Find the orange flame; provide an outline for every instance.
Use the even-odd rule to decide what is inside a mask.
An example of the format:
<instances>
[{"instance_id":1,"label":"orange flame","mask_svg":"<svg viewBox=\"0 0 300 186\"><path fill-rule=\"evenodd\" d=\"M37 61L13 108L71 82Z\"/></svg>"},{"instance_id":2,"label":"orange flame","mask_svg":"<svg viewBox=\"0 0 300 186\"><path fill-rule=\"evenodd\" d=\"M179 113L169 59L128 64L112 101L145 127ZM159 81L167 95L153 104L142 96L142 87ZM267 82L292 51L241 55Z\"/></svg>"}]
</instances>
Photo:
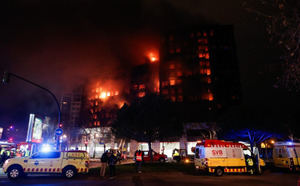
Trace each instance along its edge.
<instances>
[{"instance_id":1,"label":"orange flame","mask_svg":"<svg viewBox=\"0 0 300 186\"><path fill-rule=\"evenodd\" d=\"M154 54L156 53L150 52L148 55L148 57L151 63L154 63L158 61L159 60L158 55Z\"/></svg>"}]
</instances>

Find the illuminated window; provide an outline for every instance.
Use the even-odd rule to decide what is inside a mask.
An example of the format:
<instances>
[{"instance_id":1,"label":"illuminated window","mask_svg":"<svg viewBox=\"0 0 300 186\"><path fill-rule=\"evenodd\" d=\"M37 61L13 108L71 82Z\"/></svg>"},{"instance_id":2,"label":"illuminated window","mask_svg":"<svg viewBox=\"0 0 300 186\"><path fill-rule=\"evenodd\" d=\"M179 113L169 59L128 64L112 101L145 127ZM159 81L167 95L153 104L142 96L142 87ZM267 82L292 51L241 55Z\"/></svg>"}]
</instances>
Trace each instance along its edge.
<instances>
[{"instance_id":1,"label":"illuminated window","mask_svg":"<svg viewBox=\"0 0 300 186\"><path fill-rule=\"evenodd\" d=\"M90 111L93 115L94 112L93 109L90 109Z\"/></svg>"},{"instance_id":2,"label":"illuminated window","mask_svg":"<svg viewBox=\"0 0 300 186\"><path fill-rule=\"evenodd\" d=\"M209 59L210 55L209 57L209 53L206 53L205 58L208 59Z\"/></svg>"},{"instance_id":3,"label":"illuminated window","mask_svg":"<svg viewBox=\"0 0 300 186\"><path fill-rule=\"evenodd\" d=\"M169 67L169 69L175 69L175 64L170 64Z\"/></svg>"},{"instance_id":4,"label":"illuminated window","mask_svg":"<svg viewBox=\"0 0 300 186\"><path fill-rule=\"evenodd\" d=\"M145 89L145 84L140 84L139 87L139 89Z\"/></svg>"},{"instance_id":5,"label":"illuminated window","mask_svg":"<svg viewBox=\"0 0 300 186\"><path fill-rule=\"evenodd\" d=\"M198 39L198 43L202 43L203 41L203 39Z\"/></svg>"},{"instance_id":6,"label":"illuminated window","mask_svg":"<svg viewBox=\"0 0 300 186\"><path fill-rule=\"evenodd\" d=\"M213 101L214 97L213 99L213 94L211 93L209 93L209 98L208 99L209 101Z\"/></svg>"},{"instance_id":7,"label":"illuminated window","mask_svg":"<svg viewBox=\"0 0 300 186\"><path fill-rule=\"evenodd\" d=\"M206 73L207 75L211 75L211 70L208 68Z\"/></svg>"},{"instance_id":8,"label":"illuminated window","mask_svg":"<svg viewBox=\"0 0 300 186\"><path fill-rule=\"evenodd\" d=\"M177 71L177 76L180 76L178 77L182 76L182 72L181 71Z\"/></svg>"},{"instance_id":9,"label":"illuminated window","mask_svg":"<svg viewBox=\"0 0 300 186\"><path fill-rule=\"evenodd\" d=\"M173 86L174 86L176 82L175 79L170 79L170 85Z\"/></svg>"},{"instance_id":10,"label":"illuminated window","mask_svg":"<svg viewBox=\"0 0 300 186\"><path fill-rule=\"evenodd\" d=\"M95 120L94 122L94 126L97 126L97 122Z\"/></svg>"},{"instance_id":11,"label":"illuminated window","mask_svg":"<svg viewBox=\"0 0 300 186\"><path fill-rule=\"evenodd\" d=\"M206 52L208 51L208 47L206 45L204 48Z\"/></svg>"},{"instance_id":12,"label":"illuminated window","mask_svg":"<svg viewBox=\"0 0 300 186\"><path fill-rule=\"evenodd\" d=\"M142 98L143 97L144 97L146 93L144 92L139 92L138 95L138 97Z\"/></svg>"},{"instance_id":13,"label":"illuminated window","mask_svg":"<svg viewBox=\"0 0 300 186\"><path fill-rule=\"evenodd\" d=\"M171 96L171 101L175 102L176 101L176 97L175 96Z\"/></svg>"},{"instance_id":14,"label":"illuminated window","mask_svg":"<svg viewBox=\"0 0 300 186\"><path fill-rule=\"evenodd\" d=\"M97 115L96 114L92 117L95 119L97 119Z\"/></svg>"},{"instance_id":15,"label":"illuminated window","mask_svg":"<svg viewBox=\"0 0 300 186\"><path fill-rule=\"evenodd\" d=\"M204 31L203 36L206 37L207 35L206 31L205 33Z\"/></svg>"},{"instance_id":16,"label":"illuminated window","mask_svg":"<svg viewBox=\"0 0 300 186\"><path fill-rule=\"evenodd\" d=\"M204 57L204 54L203 53L199 53L198 56L200 58Z\"/></svg>"},{"instance_id":17,"label":"illuminated window","mask_svg":"<svg viewBox=\"0 0 300 186\"><path fill-rule=\"evenodd\" d=\"M135 90L138 89L138 85L136 84L134 85L133 86L133 87Z\"/></svg>"},{"instance_id":18,"label":"illuminated window","mask_svg":"<svg viewBox=\"0 0 300 186\"><path fill-rule=\"evenodd\" d=\"M97 121L97 126L100 126L100 121Z\"/></svg>"},{"instance_id":19,"label":"illuminated window","mask_svg":"<svg viewBox=\"0 0 300 186\"><path fill-rule=\"evenodd\" d=\"M96 101L95 104L95 106L98 106L98 101Z\"/></svg>"}]
</instances>

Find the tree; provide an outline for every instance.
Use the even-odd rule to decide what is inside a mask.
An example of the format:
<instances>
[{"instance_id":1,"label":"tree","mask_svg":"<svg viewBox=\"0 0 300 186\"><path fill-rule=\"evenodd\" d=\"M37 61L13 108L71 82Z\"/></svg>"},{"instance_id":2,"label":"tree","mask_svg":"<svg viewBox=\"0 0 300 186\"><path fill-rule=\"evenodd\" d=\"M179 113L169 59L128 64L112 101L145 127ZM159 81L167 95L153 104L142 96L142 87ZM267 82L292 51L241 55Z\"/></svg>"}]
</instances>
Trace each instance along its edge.
<instances>
[{"instance_id":1,"label":"tree","mask_svg":"<svg viewBox=\"0 0 300 186\"><path fill-rule=\"evenodd\" d=\"M277 78L277 82L274 86L275 88L282 87L286 88L290 91L294 91L298 92L300 89L300 2L297 0L246 0L244 3L244 7L250 12L254 13L260 17L262 17L265 23L265 28L271 42L278 46L282 49L283 53L281 59L283 62L283 72L281 76Z\"/></svg>"},{"instance_id":2,"label":"tree","mask_svg":"<svg viewBox=\"0 0 300 186\"><path fill-rule=\"evenodd\" d=\"M276 134L269 132L264 131L255 129L251 129L233 130L227 133L227 135L225 135L225 138L229 140L245 140L249 141L251 149L252 153L253 151L253 147L257 146L259 144L264 141L274 137L279 138L280 136Z\"/></svg>"},{"instance_id":3,"label":"tree","mask_svg":"<svg viewBox=\"0 0 300 186\"><path fill-rule=\"evenodd\" d=\"M150 154L152 160L152 153L151 142L158 140L173 140L181 137L183 130L183 126L180 118L176 115L176 111L172 103L168 101L163 99L157 95L151 94L136 100L130 105L124 105L120 110L117 115L117 119L113 122L112 129L117 138L123 138L132 139L141 142L147 142L149 147Z\"/></svg>"}]
</instances>

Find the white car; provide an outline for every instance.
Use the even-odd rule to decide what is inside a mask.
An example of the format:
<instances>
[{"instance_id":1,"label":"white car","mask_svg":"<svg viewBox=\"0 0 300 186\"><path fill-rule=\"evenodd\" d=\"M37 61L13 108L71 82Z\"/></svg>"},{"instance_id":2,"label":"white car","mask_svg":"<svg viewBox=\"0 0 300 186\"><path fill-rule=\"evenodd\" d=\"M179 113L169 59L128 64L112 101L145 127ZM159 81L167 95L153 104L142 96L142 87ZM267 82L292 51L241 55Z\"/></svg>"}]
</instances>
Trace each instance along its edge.
<instances>
[{"instance_id":1,"label":"white car","mask_svg":"<svg viewBox=\"0 0 300 186\"><path fill-rule=\"evenodd\" d=\"M76 174L81 173L87 173L88 171L89 159L88 155L86 151L53 151L51 152L41 152L35 153L31 156L27 157L18 157L6 160L3 166L4 173L7 173L8 178L12 179L16 179L27 174L33 174L37 173L39 174L43 173L48 174L61 174L67 178L73 178Z\"/></svg>"}]
</instances>

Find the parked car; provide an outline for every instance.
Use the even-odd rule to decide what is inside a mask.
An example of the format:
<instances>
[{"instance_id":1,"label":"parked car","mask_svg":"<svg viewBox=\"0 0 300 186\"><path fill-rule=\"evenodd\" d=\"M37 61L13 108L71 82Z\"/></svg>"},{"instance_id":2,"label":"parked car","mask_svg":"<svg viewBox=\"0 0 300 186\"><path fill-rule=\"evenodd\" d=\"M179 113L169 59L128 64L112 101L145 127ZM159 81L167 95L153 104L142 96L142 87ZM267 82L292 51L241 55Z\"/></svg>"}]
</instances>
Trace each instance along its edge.
<instances>
[{"instance_id":1,"label":"parked car","mask_svg":"<svg viewBox=\"0 0 300 186\"><path fill-rule=\"evenodd\" d=\"M153 162L158 162L163 163L167 161L168 159L166 155L164 154L160 154L152 150ZM149 151L142 151L144 154L144 162L150 162L151 160L150 154Z\"/></svg>"}]
</instances>

